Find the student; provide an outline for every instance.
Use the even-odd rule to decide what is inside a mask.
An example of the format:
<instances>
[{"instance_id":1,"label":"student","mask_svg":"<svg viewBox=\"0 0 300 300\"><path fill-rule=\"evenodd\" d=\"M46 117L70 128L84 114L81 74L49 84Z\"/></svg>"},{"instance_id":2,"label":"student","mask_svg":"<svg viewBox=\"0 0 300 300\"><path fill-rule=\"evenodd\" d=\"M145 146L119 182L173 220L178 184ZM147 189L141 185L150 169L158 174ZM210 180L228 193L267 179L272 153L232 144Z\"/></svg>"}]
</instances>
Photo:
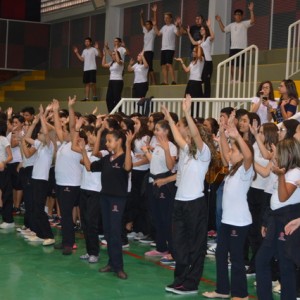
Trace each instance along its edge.
<instances>
[{"instance_id":1,"label":"student","mask_svg":"<svg viewBox=\"0 0 300 300\"><path fill-rule=\"evenodd\" d=\"M186 117L180 120L177 127L167 109L163 107L163 112L169 122L174 138L180 149L178 166L177 181L177 190L175 198L172 220L174 251L174 258L176 262L173 284L166 286L165 290L172 293L185 295L198 293L199 278L201 278L203 270L206 251L207 225L207 216L208 212L207 203L204 196L204 178L211 160L211 153L209 148L206 143L202 140L200 133L190 114L191 104L191 98L188 94L182 104L182 109Z\"/></svg>"},{"instance_id":2,"label":"student","mask_svg":"<svg viewBox=\"0 0 300 300\"><path fill-rule=\"evenodd\" d=\"M156 182L157 179L165 178L171 176L177 155L177 147L171 142L172 138L170 126L166 120L161 120L156 123L154 131L154 135L156 138L156 142L152 144L152 151L146 145L142 147L145 156L150 163L150 167L148 196L152 207L151 212L154 223L154 226L156 230L156 250L147 251L145 255L149 257L161 257L173 252L171 220L174 198L174 188L171 183L164 185L157 185Z\"/></svg>"},{"instance_id":3,"label":"student","mask_svg":"<svg viewBox=\"0 0 300 300\"><path fill-rule=\"evenodd\" d=\"M110 49L107 42L105 45L105 49L109 55L113 58L113 52L114 52L118 51L120 55L122 61L125 62L125 56L129 55L130 54L128 49L126 48L124 43L120 37L116 37L115 39L114 37L114 45L113 50L110 50Z\"/></svg>"},{"instance_id":4,"label":"student","mask_svg":"<svg viewBox=\"0 0 300 300\"><path fill-rule=\"evenodd\" d=\"M25 120L23 116L18 114L12 116L12 131L7 135L7 139L8 139L11 145L13 160L7 164L8 174L9 178L10 176L11 183L13 187L13 199L10 200L14 202L8 205L11 205L12 213L16 214L20 214L20 206L22 199L23 194L20 177L19 170L20 163L22 162L22 157L20 149L19 141L22 136L24 136L24 128L23 128Z\"/></svg>"},{"instance_id":5,"label":"student","mask_svg":"<svg viewBox=\"0 0 300 300\"><path fill-rule=\"evenodd\" d=\"M263 81L265 82L261 82L258 88L256 95L257 96L253 98L251 102L251 112L257 113L260 118L262 124L269 122L271 122L272 118L273 118L272 113L274 116L273 110L277 109L277 104L274 97L274 92L272 83L269 81Z\"/></svg>"},{"instance_id":6,"label":"student","mask_svg":"<svg viewBox=\"0 0 300 300\"><path fill-rule=\"evenodd\" d=\"M54 152L54 145L50 139L42 105L40 105L39 112L39 118L41 122L41 128L38 137L35 141L30 137L25 137L26 142L34 146L37 150L37 155L32 172L32 202L33 222L33 226L36 236L33 235L28 238L28 241L33 242L42 242L43 246L53 245L55 243L54 236L51 229L45 209L48 187L49 172L53 158ZM39 119L35 118L32 125L35 127Z\"/></svg>"},{"instance_id":7,"label":"student","mask_svg":"<svg viewBox=\"0 0 300 300\"><path fill-rule=\"evenodd\" d=\"M75 234L72 214L74 206L78 206L82 171L82 167L80 164L81 154L80 154L71 150L72 145L71 142L75 129L75 124L74 105L77 97L73 98L69 97L68 108L69 106L69 125L63 130L59 116L59 103L57 100L53 100L53 108L55 128L58 140L60 144L57 151L55 167L56 191L58 201L61 213L62 237L62 242L54 246L55 249L62 250L62 255L68 255L72 254L72 250L75 243Z\"/></svg>"},{"instance_id":8,"label":"student","mask_svg":"<svg viewBox=\"0 0 300 300\"><path fill-rule=\"evenodd\" d=\"M229 298L231 293L232 299L248 299L247 282L243 255L244 245L250 225L252 220L247 201L247 193L255 173L253 167L253 147L242 138L233 122L234 114L230 117L229 125L226 129L227 134L231 140L231 149L230 149L225 132L224 124L220 123L220 132L221 154L222 158L230 167L229 173L225 179L222 202L223 210L221 225L218 235L218 243L216 253L217 286L215 291L202 293L204 297L211 298ZM231 268L231 278L229 282L228 267L228 258L229 254L232 265Z\"/></svg>"},{"instance_id":9,"label":"student","mask_svg":"<svg viewBox=\"0 0 300 300\"><path fill-rule=\"evenodd\" d=\"M121 96L124 84L123 79L124 63L118 51L113 51L111 55L112 59L112 63L107 63L106 60L106 54L109 52L105 49L103 53L102 63L102 67L109 69L110 73L109 81L108 86L106 97L106 101L108 112L111 112L121 99Z\"/></svg>"},{"instance_id":10,"label":"student","mask_svg":"<svg viewBox=\"0 0 300 300\"><path fill-rule=\"evenodd\" d=\"M276 122L279 123L290 118L291 117L296 113L299 102L297 89L294 81L290 79L285 79L287 80L282 80L279 86L280 98L275 114Z\"/></svg>"},{"instance_id":11,"label":"student","mask_svg":"<svg viewBox=\"0 0 300 300\"><path fill-rule=\"evenodd\" d=\"M7 124L6 120L0 119L0 199L2 211L2 219L3 221L0 225L0 229L13 228L15 225L13 221L11 213L9 213L10 209L8 203L9 205L8 199L12 197L12 189L10 180L8 176L8 172L6 166L13 158L10 144L6 136L7 128Z\"/></svg>"},{"instance_id":12,"label":"student","mask_svg":"<svg viewBox=\"0 0 300 300\"><path fill-rule=\"evenodd\" d=\"M144 55L144 51L143 51L137 55L137 64L136 62L135 64L133 59L130 60L128 67L128 72L134 72L134 82L132 90L132 98L142 98L146 96L148 89L148 72L149 68L148 64Z\"/></svg>"},{"instance_id":13,"label":"student","mask_svg":"<svg viewBox=\"0 0 300 300\"><path fill-rule=\"evenodd\" d=\"M33 123L35 113L35 109L33 107L29 106L25 107L21 110L21 113L25 120L26 123L27 121L27 124L31 125L32 121Z\"/></svg>"},{"instance_id":14,"label":"student","mask_svg":"<svg viewBox=\"0 0 300 300\"><path fill-rule=\"evenodd\" d=\"M277 176L277 182L275 181L273 185L273 191L271 199L271 210L267 222L262 228L262 234L264 238L262 245L259 250L256 257L256 270L257 294L259 299L273 299L272 294L272 285L270 265L270 261L275 254L278 258L279 262L281 289L281 299L285 300L296 299L296 277L295 273L296 269L294 263L286 254L287 240L284 230L285 225L291 220L299 217L300 195L300 190L298 186L300 175L300 146L299 142L292 138L288 138L279 142L276 148L276 155L277 163L273 166L273 171Z\"/></svg>"},{"instance_id":15,"label":"student","mask_svg":"<svg viewBox=\"0 0 300 300\"><path fill-rule=\"evenodd\" d=\"M157 6L155 3L152 8L154 15L153 25L157 36L162 36L161 59L161 63L163 79L162 85L168 85L168 73L171 77L171 83L172 85L176 84L175 77L175 73L173 67L173 60L175 52L176 40L176 36L181 36L181 22L180 18L176 18L175 24L173 24L173 18L172 13L168 12L164 13L164 19L165 25L159 30L157 27L157 19L156 15L157 11Z\"/></svg>"},{"instance_id":16,"label":"student","mask_svg":"<svg viewBox=\"0 0 300 300\"><path fill-rule=\"evenodd\" d=\"M144 36L144 43L143 48L145 60L146 60L149 67L148 72L148 73L150 84L154 85L155 83L155 78L153 68L154 47L154 43L156 35L155 30L154 32L153 24L151 20L144 21L144 17L143 10L141 10L140 15L140 21Z\"/></svg>"},{"instance_id":17,"label":"student","mask_svg":"<svg viewBox=\"0 0 300 300\"><path fill-rule=\"evenodd\" d=\"M203 97L202 84L201 86L202 78L202 74L204 63L203 52L201 46L196 46L198 47L194 47L193 54L193 59L189 65L190 66L185 65L182 58L175 58L175 60L181 63L183 69L186 73L190 72L189 79L189 80L186 87L185 94L185 95L190 94L192 98L199 98Z\"/></svg>"},{"instance_id":18,"label":"student","mask_svg":"<svg viewBox=\"0 0 300 300\"><path fill-rule=\"evenodd\" d=\"M222 23L221 17L218 15L215 17L219 25L222 32L226 33L230 32L231 42L230 51L229 55L230 57L238 53L248 47L247 34L248 28L252 26L255 22L254 12L253 11L254 7L254 3L251 1L248 7L250 14L250 20L242 21L244 12L240 9L236 9L234 12L234 20L236 21L226 26ZM231 75L232 83L237 82L240 80L243 81L244 58L242 56L242 61L238 60L234 66L234 61L232 61L231 70ZM240 66L240 73L235 69L235 65L238 69Z\"/></svg>"},{"instance_id":19,"label":"student","mask_svg":"<svg viewBox=\"0 0 300 300\"><path fill-rule=\"evenodd\" d=\"M80 208L81 224L83 231L86 244L86 254L81 255L79 259L86 260L90 263L97 263L99 258L99 243L98 234L99 230L98 226L99 224L101 211L100 206L101 176L101 172L95 172L93 173L84 168L82 175L82 179L80 189ZM80 118L75 126L75 132L72 141L72 150L81 153L81 148L85 147L90 164L95 161L99 161L99 158L93 155L93 151L96 141L96 137L94 133L94 127L90 126L82 127L83 122L83 118ZM84 138L80 138L80 132L84 132Z\"/></svg>"},{"instance_id":20,"label":"student","mask_svg":"<svg viewBox=\"0 0 300 300\"><path fill-rule=\"evenodd\" d=\"M200 30L200 40L195 41L192 36L190 32L190 31L189 27L187 31L190 39L193 45L197 45L201 47L203 50L204 61L204 65L202 75L202 81L204 84L204 92L203 96L209 98L211 95L211 84L210 82L213 70L213 64L211 55L212 43L214 40L214 33L212 29L211 28L211 23L209 19L208 19L206 23L206 26L205 24L201 25Z\"/></svg>"},{"instance_id":21,"label":"student","mask_svg":"<svg viewBox=\"0 0 300 300\"><path fill-rule=\"evenodd\" d=\"M104 273L109 272L115 272L118 278L123 279L127 279L128 275L124 272L122 252L122 240L121 236L122 228L122 218L126 203L128 183L128 174L131 170L132 166L131 155L131 144L133 136L130 131L126 135L120 131L111 131L106 136L106 145L110 154L101 159L90 164L87 155L85 147L81 149L85 167L92 172L101 172L101 181L102 185L101 196L101 205L104 233L107 240L108 253L109 259L107 265L98 271Z\"/></svg>"},{"instance_id":22,"label":"student","mask_svg":"<svg viewBox=\"0 0 300 300\"><path fill-rule=\"evenodd\" d=\"M89 100L90 92L92 89L93 101L97 101L96 90L96 68L97 70L96 61L96 57L101 57L101 52L99 51L99 47L97 42L96 41L93 48L92 44L92 40L90 37L86 37L84 43L86 48L85 48L80 56L79 51L77 47L74 47L74 52L79 60L83 62L84 62L83 84L84 83L85 85L85 98L81 101L87 101Z\"/></svg>"}]
</instances>

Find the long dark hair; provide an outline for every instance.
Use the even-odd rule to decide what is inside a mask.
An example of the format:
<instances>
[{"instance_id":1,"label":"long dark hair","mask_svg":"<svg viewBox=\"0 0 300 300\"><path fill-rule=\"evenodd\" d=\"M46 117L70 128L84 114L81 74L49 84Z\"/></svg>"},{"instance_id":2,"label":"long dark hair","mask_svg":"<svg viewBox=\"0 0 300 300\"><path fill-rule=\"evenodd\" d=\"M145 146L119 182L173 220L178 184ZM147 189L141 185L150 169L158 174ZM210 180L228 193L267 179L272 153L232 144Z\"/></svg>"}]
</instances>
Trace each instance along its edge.
<instances>
[{"instance_id":1,"label":"long dark hair","mask_svg":"<svg viewBox=\"0 0 300 300\"><path fill-rule=\"evenodd\" d=\"M290 79L285 79L281 81L284 83L287 90L287 93L288 99L294 99L296 102L298 106L299 103L299 99L297 89L294 81ZM278 105L279 107L283 99L281 95Z\"/></svg>"},{"instance_id":2,"label":"long dark hair","mask_svg":"<svg viewBox=\"0 0 300 300\"><path fill-rule=\"evenodd\" d=\"M167 136L169 141L173 143L175 143L173 135L168 121L166 120L162 120L158 121L155 125L155 126L158 125L163 129L166 130L168 130L168 132Z\"/></svg>"},{"instance_id":3,"label":"long dark hair","mask_svg":"<svg viewBox=\"0 0 300 300\"><path fill-rule=\"evenodd\" d=\"M272 81L264 81L260 83L256 94L257 97L260 97L260 93L262 90L263 85L265 84L269 84L270 88L269 96L269 100L275 101L274 92L273 86L271 82Z\"/></svg>"},{"instance_id":4,"label":"long dark hair","mask_svg":"<svg viewBox=\"0 0 300 300\"><path fill-rule=\"evenodd\" d=\"M278 141L278 128L275 124L270 122L271 123L266 123L262 124L263 132L265 138L264 145L268 148L266 149L271 150L271 146L272 144L277 145Z\"/></svg>"},{"instance_id":5,"label":"long dark hair","mask_svg":"<svg viewBox=\"0 0 300 300\"><path fill-rule=\"evenodd\" d=\"M209 37L211 36L210 31L208 27L208 26L203 24L203 25L200 26L200 31L202 27L204 28L205 32L205 40ZM203 39L203 36L202 37Z\"/></svg>"}]
</instances>

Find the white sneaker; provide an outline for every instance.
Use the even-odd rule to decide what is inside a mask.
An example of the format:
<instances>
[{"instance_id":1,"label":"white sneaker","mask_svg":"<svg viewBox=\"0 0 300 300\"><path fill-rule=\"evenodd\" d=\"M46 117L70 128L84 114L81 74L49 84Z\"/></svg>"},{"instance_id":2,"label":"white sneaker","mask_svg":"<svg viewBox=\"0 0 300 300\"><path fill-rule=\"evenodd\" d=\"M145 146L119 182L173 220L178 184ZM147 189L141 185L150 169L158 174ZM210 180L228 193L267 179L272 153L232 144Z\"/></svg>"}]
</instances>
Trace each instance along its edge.
<instances>
[{"instance_id":1,"label":"white sneaker","mask_svg":"<svg viewBox=\"0 0 300 300\"><path fill-rule=\"evenodd\" d=\"M27 230L27 227L23 225L22 227L19 227L15 230L18 232L20 232L24 230Z\"/></svg>"},{"instance_id":2,"label":"white sneaker","mask_svg":"<svg viewBox=\"0 0 300 300\"><path fill-rule=\"evenodd\" d=\"M143 239L147 237L147 235L145 235L141 232L138 232L134 238L134 240L137 240L135 241Z\"/></svg>"},{"instance_id":3,"label":"white sneaker","mask_svg":"<svg viewBox=\"0 0 300 300\"><path fill-rule=\"evenodd\" d=\"M36 235L36 233L34 232L30 232L22 237L24 237L24 239L28 239L32 237L35 237Z\"/></svg>"},{"instance_id":4,"label":"white sneaker","mask_svg":"<svg viewBox=\"0 0 300 300\"><path fill-rule=\"evenodd\" d=\"M281 285L278 281L277 286L276 284L273 288L273 292L275 293L279 293L280 295L281 291Z\"/></svg>"},{"instance_id":5,"label":"white sneaker","mask_svg":"<svg viewBox=\"0 0 300 300\"><path fill-rule=\"evenodd\" d=\"M15 228L15 223L14 222L12 223L8 223L4 222L0 224L0 229L6 229Z\"/></svg>"},{"instance_id":6,"label":"white sneaker","mask_svg":"<svg viewBox=\"0 0 300 300\"><path fill-rule=\"evenodd\" d=\"M131 232L127 234L127 238L130 239L134 239L136 237L138 233L134 232Z\"/></svg>"},{"instance_id":7,"label":"white sneaker","mask_svg":"<svg viewBox=\"0 0 300 300\"><path fill-rule=\"evenodd\" d=\"M211 246L207 249L207 255L215 255L216 253L217 244L215 244Z\"/></svg>"},{"instance_id":8,"label":"white sneaker","mask_svg":"<svg viewBox=\"0 0 300 300\"><path fill-rule=\"evenodd\" d=\"M99 258L97 257L99 256L90 255L88 259L88 262L91 263L97 263Z\"/></svg>"},{"instance_id":9,"label":"white sneaker","mask_svg":"<svg viewBox=\"0 0 300 300\"><path fill-rule=\"evenodd\" d=\"M43 242L43 246L49 246L54 244L56 242L54 241L56 240L52 239L48 238L50 239L45 239Z\"/></svg>"},{"instance_id":10,"label":"white sneaker","mask_svg":"<svg viewBox=\"0 0 300 300\"><path fill-rule=\"evenodd\" d=\"M42 239L37 236L31 236L30 238L29 236L27 240L31 242L44 242L44 239Z\"/></svg>"},{"instance_id":11,"label":"white sneaker","mask_svg":"<svg viewBox=\"0 0 300 300\"><path fill-rule=\"evenodd\" d=\"M107 246L107 241L104 239L101 240L101 245L106 246Z\"/></svg>"},{"instance_id":12,"label":"white sneaker","mask_svg":"<svg viewBox=\"0 0 300 300\"><path fill-rule=\"evenodd\" d=\"M29 228L25 230L21 230L20 233L22 235L27 235L32 232Z\"/></svg>"}]
</instances>

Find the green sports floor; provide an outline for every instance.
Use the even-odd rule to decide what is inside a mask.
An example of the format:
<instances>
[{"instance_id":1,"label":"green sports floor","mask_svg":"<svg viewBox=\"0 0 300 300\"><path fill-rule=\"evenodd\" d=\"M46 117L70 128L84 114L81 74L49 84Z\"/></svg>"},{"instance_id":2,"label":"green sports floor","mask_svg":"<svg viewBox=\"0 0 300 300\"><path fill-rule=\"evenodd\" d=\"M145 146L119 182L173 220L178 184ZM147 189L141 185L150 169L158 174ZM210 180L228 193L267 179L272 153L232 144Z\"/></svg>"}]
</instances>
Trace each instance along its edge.
<instances>
[{"instance_id":1,"label":"green sports floor","mask_svg":"<svg viewBox=\"0 0 300 300\"><path fill-rule=\"evenodd\" d=\"M76 300L123 299L130 300L141 299L145 300L156 299L173 299L177 298L198 299L206 299L200 293L209 290L213 290L215 286L215 262L214 257L207 257L198 295L182 296L164 292L164 287L172 282L173 271L155 261L145 259L144 254L150 247L141 245L137 242L131 242L128 250L124 251L124 262L125 270L128 274L128 280L120 280L112 273L102 274L98 272L99 267L107 264L107 250L101 247L99 264L91 264L80 260L79 256L85 253L85 244L81 233L76 234L76 241L78 248L69 256L63 256L59 250L54 250L53 246L44 247L39 244L26 242L15 229L6 230L0 229L0 300ZM257 299L253 284L254 278L248 279L250 299ZM60 230L54 229L56 241L60 241ZM16 224L22 224L22 216L15 218ZM274 299L280 299L276 295Z\"/></svg>"}]
</instances>

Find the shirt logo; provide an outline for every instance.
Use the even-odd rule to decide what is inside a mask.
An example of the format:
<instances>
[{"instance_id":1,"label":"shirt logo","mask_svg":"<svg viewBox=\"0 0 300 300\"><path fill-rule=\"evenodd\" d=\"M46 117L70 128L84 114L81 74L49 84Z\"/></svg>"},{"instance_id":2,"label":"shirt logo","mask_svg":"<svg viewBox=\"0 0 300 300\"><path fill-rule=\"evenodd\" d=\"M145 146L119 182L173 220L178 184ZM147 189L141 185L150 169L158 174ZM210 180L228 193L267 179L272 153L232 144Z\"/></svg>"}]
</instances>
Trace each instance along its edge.
<instances>
[{"instance_id":1,"label":"shirt logo","mask_svg":"<svg viewBox=\"0 0 300 300\"><path fill-rule=\"evenodd\" d=\"M279 235L278 240L285 241L286 241L284 232L280 232Z\"/></svg>"},{"instance_id":2,"label":"shirt logo","mask_svg":"<svg viewBox=\"0 0 300 300\"><path fill-rule=\"evenodd\" d=\"M63 191L66 192L71 192L69 188L70 187L65 187Z\"/></svg>"},{"instance_id":3,"label":"shirt logo","mask_svg":"<svg viewBox=\"0 0 300 300\"><path fill-rule=\"evenodd\" d=\"M117 205L113 205L112 213L113 212L119 212Z\"/></svg>"},{"instance_id":4,"label":"shirt logo","mask_svg":"<svg viewBox=\"0 0 300 300\"><path fill-rule=\"evenodd\" d=\"M234 237L238 237L237 231L233 229L231 232L231 236Z\"/></svg>"},{"instance_id":5,"label":"shirt logo","mask_svg":"<svg viewBox=\"0 0 300 300\"><path fill-rule=\"evenodd\" d=\"M114 168L118 168L119 170L120 166L117 164L119 163L115 163L112 167Z\"/></svg>"},{"instance_id":6,"label":"shirt logo","mask_svg":"<svg viewBox=\"0 0 300 300\"><path fill-rule=\"evenodd\" d=\"M160 195L159 199L165 199L165 197L164 193L160 193Z\"/></svg>"}]
</instances>

